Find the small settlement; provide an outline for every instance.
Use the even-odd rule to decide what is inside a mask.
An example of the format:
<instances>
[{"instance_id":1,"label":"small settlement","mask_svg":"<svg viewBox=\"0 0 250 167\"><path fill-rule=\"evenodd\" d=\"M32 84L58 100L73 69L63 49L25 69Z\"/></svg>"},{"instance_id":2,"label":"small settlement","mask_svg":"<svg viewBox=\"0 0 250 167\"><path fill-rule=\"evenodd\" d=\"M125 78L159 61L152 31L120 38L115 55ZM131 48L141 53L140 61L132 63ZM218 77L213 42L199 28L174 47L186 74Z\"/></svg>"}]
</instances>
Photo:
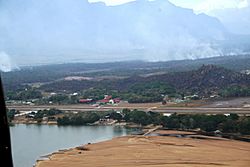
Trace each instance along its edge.
<instances>
[{"instance_id":1,"label":"small settlement","mask_svg":"<svg viewBox=\"0 0 250 167\"><path fill-rule=\"evenodd\" d=\"M95 100L87 98L88 99L79 99L79 103L86 104L97 104L99 105L110 104L114 105L112 104L116 104L120 103L121 99L119 98L112 98L112 96L110 95L104 95L104 98L100 100L95 101Z\"/></svg>"}]
</instances>

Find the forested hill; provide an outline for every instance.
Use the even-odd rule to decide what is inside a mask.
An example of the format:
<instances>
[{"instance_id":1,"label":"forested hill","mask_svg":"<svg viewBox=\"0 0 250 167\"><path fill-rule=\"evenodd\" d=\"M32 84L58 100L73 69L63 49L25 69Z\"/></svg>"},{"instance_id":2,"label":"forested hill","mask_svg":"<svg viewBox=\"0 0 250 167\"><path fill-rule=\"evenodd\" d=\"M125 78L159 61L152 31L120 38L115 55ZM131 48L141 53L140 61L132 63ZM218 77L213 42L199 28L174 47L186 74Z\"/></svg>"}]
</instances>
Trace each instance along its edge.
<instances>
[{"instance_id":1,"label":"forested hill","mask_svg":"<svg viewBox=\"0 0 250 167\"><path fill-rule=\"evenodd\" d=\"M180 91L185 91L196 93L204 93L210 91L217 91L223 88L236 85L237 86L250 87L250 75L242 74L237 72L213 65L202 65L198 70L194 70L183 72L174 72L163 74L148 76L132 76L127 78L121 79L106 79L95 81L97 80L68 80L70 81L63 80L43 85L41 89L48 91L54 91L52 90L63 91L63 90L70 91L79 91L85 89L95 88L112 90L125 91L133 88L138 84L144 85L148 83L152 84L157 82L158 83L164 83Z\"/></svg>"},{"instance_id":2,"label":"forested hill","mask_svg":"<svg viewBox=\"0 0 250 167\"><path fill-rule=\"evenodd\" d=\"M161 80L172 85L177 89L179 90L195 92L200 92L205 93L211 91L217 91L226 87L235 86L244 86L249 87L250 85L250 75L248 75L244 74L220 67L213 65L202 65L198 70L194 70L186 72L181 72L166 74L157 76L153 76L146 79L149 80Z\"/></svg>"},{"instance_id":3,"label":"forested hill","mask_svg":"<svg viewBox=\"0 0 250 167\"><path fill-rule=\"evenodd\" d=\"M91 64L84 63L66 64L26 67L18 71L15 71L2 74L5 88L6 91L13 91L24 88L28 84L40 83L43 86L39 89L54 91L60 90L77 91L94 87L120 90L129 89L133 84L137 84L154 81L160 81L171 85L179 90L188 90L197 91L211 89L219 89L222 87L230 86L235 84L242 85L249 85L249 76L240 74L241 71L250 69L250 56L246 55L230 56L191 60L185 60L161 62L148 62L138 61ZM72 79L70 80L64 79L70 76L84 77L79 80Z\"/></svg>"}]
</instances>

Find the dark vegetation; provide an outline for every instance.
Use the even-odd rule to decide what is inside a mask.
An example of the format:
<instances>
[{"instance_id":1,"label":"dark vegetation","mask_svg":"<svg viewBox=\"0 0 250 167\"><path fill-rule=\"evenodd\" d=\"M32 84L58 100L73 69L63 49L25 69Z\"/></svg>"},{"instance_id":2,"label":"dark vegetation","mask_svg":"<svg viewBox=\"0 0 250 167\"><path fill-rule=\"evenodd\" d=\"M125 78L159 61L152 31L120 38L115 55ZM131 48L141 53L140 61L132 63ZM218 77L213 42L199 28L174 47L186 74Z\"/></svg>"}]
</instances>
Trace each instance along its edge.
<instances>
[{"instance_id":1,"label":"dark vegetation","mask_svg":"<svg viewBox=\"0 0 250 167\"><path fill-rule=\"evenodd\" d=\"M7 117L9 122L10 122L14 119L15 115L15 114L19 114L20 112L13 109L9 110L7 110Z\"/></svg>"},{"instance_id":2,"label":"dark vegetation","mask_svg":"<svg viewBox=\"0 0 250 167\"><path fill-rule=\"evenodd\" d=\"M250 69L250 55L233 57L234 56L212 58L196 60L188 60L152 63L139 61L95 64L90 64L82 63L40 66L30 68L26 67L19 71L3 73L3 78L5 90L6 100L32 101L37 100L38 104L47 104L51 102L54 104L71 104L78 103L79 98L90 98L94 100L98 100L103 99L104 95L112 95L113 99L117 97L132 103L161 102L165 96L183 99L185 96L196 95L197 99L219 94L222 97L241 97L250 96L250 75L240 73L241 70ZM250 118L246 116L240 116L233 114L229 116L219 115L184 115L174 114L169 117L165 117L158 113L124 109L121 114L113 111L107 112L87 112L74 114L66 113L55 109L51 109L29 114L29 119L33 119L41 123L46 116L50 120L57 121L58 125L88 125L106 117L120 121L131 122L142 125L150 125L148 124L162 125L167 128L187 130L192 129L200 129L206 132L212 132L218 130L224 133L231 133L250 134ZM89 79L77 80L64 80L68 76L90 77ZM7 112L9 121L13 120L18 111L12 110ZM47 95L51 92L56 92L56 95ZM76 96L71 94L75 92L79 94Z\"/></svg>"},{"instance_id":3,"label":"dark vegetation","mask_svg":"<svg viewBox=\"0 0 250 167\"><path fill-rule=\"evenodd\" d=\"M105 94L111 95L114 97L118 97L131 103L156 102L161 102L165 95L171 97L180 97L197 94L201 97L208 97L217 93L223 97L230 97L249 96L250 82L250 75L240 73L241 70L250 69L250 55L242 56L238 55L237 58L233 56L211 58L205 59L162 62L145 62L139 61L93 64L80 63L72 64L50 65L26 68L18 71L3 73L3 78L7 100L17 100L40 99L39 103L48 103L49 101L60 104L68 104L77 103L79 98L91 98L95 100L102 99ZM52 96L47 99L41 98L43 92L55 92L60 93L56 96ZM90 79L76 80L64 80L68 76L90 77ZM80 93L80 97L70 97L69 94L75 92ZM39 86L35 85L39 82Z\"/></svg>"},{"instance_id":4,"label":"dark vegetation","mask_svg":"<svg viewBox=\"0 0 250 167\"><path fill-rule=\"evenodd\" d=\"M176 92L175 88L166 83L158 81L151 81L143 83L136 83L136 81L135 80L135 84L131 84L126 90L124 87L118 90L114 89L116 88L109 89L110 85L105 88L103 87L97 87L88 89L84 91L82 91L82 96L85 98L90 98L96 100L98 100L103 99L103 95L107 94L112 96L114 98L118 97L122 99L126 100L130 103L139 103L154 102L158 102L163 100L164 95L168 94L174 96L175 96Z\"/></svg>"},{"instance_id":5,"label":"dark vegetation","mask_svg":"<svg viewBox=\"0 0 250 167\"><path fill-rule=\"evenodd\" d=\"M93 97L93 99L100 99L100 96L104 94L109 94L115 97L117 96L132 103L155 102L163 101L162 100L165 95L172 97L197 94L202 97L209 97L210 95L222 93L220 94L224 97L230 97L249 96L250 80L250 76L245 74L238 73L224 68L211 65L206 65L208 66L203 66L197 70L182 72L171 73L156 75L145 77L137 76L133 76L123 79L107 79L96 81L60 81L53 83L41 86L40 90L49 91L53 90L62 91L64 90L69 91L82 91L84 97ZM237 89L233 89L234 92L227 91L232 87L234 88L237 84Z\"/></svg>"},{"instance_id":6,"label":"dark vegetation","mask_svg":"<svg viewBox=\"0 0 250 167\"><path fill-rule=\"evenodd\" d=\"M34 115L34 119L42 119L44 117L48 117L53 116L64 113L60 110L56 109L50 109L48 110L40 110L36 113L32 113L30 114Z\"/></svg>"},{"instance_id":7,"label":"dark vegetation","mask_svg":"<svg viewBox=\"0 0 250 167\"><path fill-rule=\"evenodd\" d=\"M37 112L32 112L26 115L26 118L35 120L36 121L38 122L36 123L41 123L45 117L46 118L47 118L48 121L55 121L58 119L55 117L64 113L60 110L52 108L53 109L44 110L40 110Z\"/></svg>"},{"instance_id":8,"label":"dark vegetation","mask_svg":"<svg viewBox=\"0 0 250 167\"><path fill-rule=\"evenodd\" d=\"M83 112L85 113L71 114L65 115L62 117L57 119L58 126L59 125L86 125L91 124L97 121L101 118L104 117L105 114L109 114L105 112L104 113L92 112Z\"/></svg>"},{"instance_id":9,"label":"dark vegetation","mask_svg":"<svg viewBox=\"0 0 250 167\"><path fill-rule=\"evenodd\" d=\"M217 114L218 115L190 114L187 115L183 114L172 114L171 116L167 117L159 113L151 112L144 112L144 111L124 109L121 114L114 111L107 112L103 113L97 112L92 112L73 114L65 115L57 120L58 125L86 125L91 124L97 121L102 118L106 118L108 115L108 118L120 121L131 122L144 126L151 124L158 125L163 125L163 127L171 129L186 130L190 130L199 129L205 132L213 132L217 130L223 133L231 133L250 134L250 117L244 116L239 116L236 114L231 114L228 116Z\"/></svg>"},{"instance_id":10,"label":"dark vegetation","mask_svg":"<svg viewBox=\"0 0 250 167\"><path fill-rule=\"evenodd\" d=\"M25 100L34 99L38 99L42 98L42 95L40 91L32 89L28 89L26 88L25 90L21 91L16 91L18 92L12 91L8 91L6 95L9 98L7 99L16 100L20 100L27 99Z\"/></svg>"},{"instance_id":11,"label":"dark vegetation","mask_svg":"<svg viewBox=\"0 0 250 167\"><path fill-rule=\"evenodd\" d=\"M159 81L150 81L148 82L135 84L130 87L126 93L126 94L123 95L123 98L128 100L129 103L138 103L157 102L162 101L163 97L166 95L170 95L174 96L176 92L175 88L174 87L169 85L166 83Z\"/></svg>"},{"instance_id":12,"label":"dark vegetation","mask_svg":"<svg viewBox=\"0 0 250 167\"><path fill-rule=\"evenodd\" d=\"M237 57L233 56L229 56L209 58L193 60L181 60L177 61L157 62L130 61L126 62L102 63L95 64L93 63L75 63L69 64L49 65L29 67L24 67L18 71L8 72L2 74L4 85L6 90L16 90L22 88L23 83L33 83L42 82L40 83L52 82L61 78L68 76L76 75L93 77L98 76L123 76L127 77L153 73L160 72L179 72L195 70L204 64L206 65L211 64L220 66L231 70L240 72L241 70L250 69L250 55L237 55Z\"/></svg>"},{"instance_id":13,"label":"dark vegetation","mask_svg":"<svg viewBox=\"0 0 250 167\"><path fill-rule=\"evenodd\" d=\"M26 116L28 118L33 119L40 123L42 122L43 118L47 117L49 121L57 121L58 125L87 125L92 124L101 119L113 119L119 122L123 121L128 122L132 122L144 126L151 124L157 125L161 125L166 128L172 129L183 130L190 130L199 129L205 132L213 132L218 130L223 133L230 133L239 134L250 135L250 117L246 116L239 116L236 114L231 114L228 116L218 114L214 115L196 114L173 114L168 117L164 116L160 113L150 112L152 111L147 112L136 110L123 109L121 113L118 113L114 111L98 112L80 112L76 114L72 113L66 113L60 110L56 109L51 109L47 110L41 110L37 112L33 112ZM7 113L8 119L10 122L14 119L15 115L20 113L15 110L8 110Z\"/></svg>"},{"instance_id":14,"label":"dark vegetation","mask_svg":"<svg viewBox=\"0 0 250 167\"><path fill-rule=\"evenodd\" d=\"M194 129L199 128L204 131L209 132L219 130L224 133L233 133L250 134L250 118L248 117L238 117L237 115L233 114L227 117L228 116L220 115L177 115L175 114L169 117L164 117L163 121L163 125L166 127L170 128L186 130L189 129Z\"/></svg>"},{"instance_id":15,"label":"dark vegetation","mask_svg":"<svg viewBox=\"0 0 250 167\"><path fill-rule=\"evenodd\" d=\"M60 104L74 104L78 103L78 98L77 100L76 96L70 96L63 94L59 94L52 96L47 99L45 99L44 98L43 103L49 103L47 102L52 101L53 103Z\"/></svg>"},{"instance_id":16,"label":"dark vegetation","mask_svg":"<svg viewBox=\"0 0 250 167\"><path fill-rule=\"evenodd\" d=\"M208 66L203 66L196 70L188 71L184 72L180 72L161 74L154 75L146 77L138 76L134 76L128 77L124 79L106 79L95 81L96 80L70 81L66 81L64 80L44 85L40 89L48 91L54 90L63 91L63 90L72 91L77 91L85 89L96 88L100 88L110 90L114 90L123 91L129 88L137 87L134 85L142 85L148 82L161 82L170 85L174 86L176 89L185 91L196 92L202 92L214 90L227 86L234 85L248 85L250 82L250 76L243 74L223 68L212 65L206 65Z\"/></svg>"},{"instance_id":17,"label":"dark vegetation","mask_svg":"<svg viewBox=\"0 0 250 167\"><path fill-rule=\"evenodd\" d=\"M241 86L236 85L232 86L231 86L221 90L219 93L222 97L245 97L250 96L250 87L245 86Z\"/></svg>"}]
</instances>

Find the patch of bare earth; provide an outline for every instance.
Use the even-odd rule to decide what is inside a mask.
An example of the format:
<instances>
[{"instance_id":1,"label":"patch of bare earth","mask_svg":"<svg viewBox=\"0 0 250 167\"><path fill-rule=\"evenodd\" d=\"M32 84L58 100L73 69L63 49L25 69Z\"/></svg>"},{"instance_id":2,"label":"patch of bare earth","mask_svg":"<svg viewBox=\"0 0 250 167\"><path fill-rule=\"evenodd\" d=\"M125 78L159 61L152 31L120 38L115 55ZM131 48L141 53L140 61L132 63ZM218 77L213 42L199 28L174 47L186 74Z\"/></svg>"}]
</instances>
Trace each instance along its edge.
<instances>
[{"instance_id":1,"label":"patch of bare earth","mask_svg":"<svg viewBox=\"0 0 250 167\"><path fill-rule=\"evenodd\" d=\"M177 134L186 135L194 135L197 133L193 132L184 131L172 130L157 130L152 133L163 135L167 135L176 134L179 135Z\"/></svg>"},{"instance_id":2,"label":"patch of bare earth","mask_svg":"<svg viewBox=\"0 0 250 167\"><path fill-rule=\"evenodd\" d=\"M117 138L107 141L88 145L53 154L49 159L51 160L39 161L36 166L39 167L54 167L58 166L63 167L132 167L136 166L145 167L202 167L212 167L216 166L231 167L250 167L250 143L231 140L215 140L211 139L209 140L201 139L181 138L157 136L127 136Z\"/></svg>"}]
</instances>

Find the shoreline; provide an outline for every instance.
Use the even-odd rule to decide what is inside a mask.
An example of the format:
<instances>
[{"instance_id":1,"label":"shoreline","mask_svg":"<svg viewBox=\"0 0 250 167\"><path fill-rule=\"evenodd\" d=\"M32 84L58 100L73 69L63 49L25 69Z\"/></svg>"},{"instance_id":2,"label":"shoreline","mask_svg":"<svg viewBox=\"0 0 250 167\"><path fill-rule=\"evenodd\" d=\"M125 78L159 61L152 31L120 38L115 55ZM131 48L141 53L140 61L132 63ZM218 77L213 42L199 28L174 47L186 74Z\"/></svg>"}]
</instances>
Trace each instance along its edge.
<instances>
[{"instance_id":1,"label":"shoreline","mask_svg":"<svg viewBox=\"0 0 250 167\"><path fill-rule=\"evenodd\" d=\"M63 149L60 149L54 152L46 154L47 155L41 155L38 160L37 158L35 165L34 163L33 167L39 167L39 162L50 160L52 159L50 158L54 155L67 152L68 151L82 147L82 148L86 145L99 143L101 142L108 141L114 139L113 137L112 139L104 140L105 141L100 141L93 143L89 143L87 144L74 147L67 148ZM135 134L139 136L144 136L146 134L150 132L151 133L159 129L160 127L161 129L161 126L157 126L153 129L148 129L145 133L145 128L142 132ZM125 135L127 136L123 136L115 137L116 138L130 136L136 136L134 135ZM101 125L103 126L107 126L108 125ZM113 126L114 125L110 125L108 126ZM95 126L97 125L93 125L91 126Z\"/></svg>"},{"instance_id":2,"label":"shoreline","mask_svg":"<svg viewBox=\"0 0 250 167\"><path fill-rule=\"evenodd\" d=\"M155 131L159 129L167 131L171 130L178 131L182 133L189 132L193 132L198 134L201 135L209 137L218 137L226 139L238 140L239 141L250 142L250 135L244 135L232 133L225 133L219 132L221 133L209 132L199 131L192 129L187 130L177 129L172 129L164 128L160 125L151 125L143 126L138 124L132 123L120 124L122 123L108 124L97 124L79 125L59 125L56 123L37 123L31 122L33 123L22 122L14 123L12 122L8 125L11 126L15 126L15 124L32 125L36 125L41 126L39 125L56 126L77 126L75 127L84 126L108 126L121 127L135 129L139 129L141 130L137 132L132 135L141 135L146 136ZM163 134L162 134L158 136L167 136Z\"/></svg>"},{"instance_id":3,"label":"shoreline","mask_svg":"<svg viewBox=\"0 0 250 167\"><path fill-rule=\"evenodd\" d=\"M60 164L61 163L67 164L67 166L72 166L77 167L84 166L88 161L84 159L84 155L88 157L91 156L91 162L90 166L94 166L99 167L101 162L92 161L92 158L97 157L104 156L108 153L101 151L104 149L109 152L108 155L116 156L117 150L120 154L119 149L124 150L131 151L130 147L134 146L133 144L137 143L132 151L137 151L152 148L152 152L159 151L153 147L171 147L167 149L177 146L181 145L175 149L183 150L188 152L185 147L195 148L195 145L199 146L202 149L206 148L210 150L209 146L213 147L214 144L225 149L223 145L224 143L228 148L232 147L232 144L236 144L231 151L232 154L235 154L235 148L240 147L238 151L241 151L244 147L247 152L248 153L244 155L249 155L250 151L250 143L234 140L226 139L224 138L199 135L195 137L187 138L184 137L182 138L176 136L170 136L175 134L178 135L182 134L191 136L198 135L193 132L188 132L172 130L158 130L158 128L154 130L150 129L148 131L152 130L151 134L158 133L164 135L168 134L169 136L153 136L135 135L131 135L116 137L110 140L102 141L94 143L83 145L73 148L65 149L49 154L45 159L41 160L37 160L34 167L52 167ZM250 163L250 157L245 158L248 164L244 164L244 161L240 161L241 166L247 167ZM130 162L136 161L137 156L132 157L125 151L123 156L131 158L136 158ZM144 154L144 159L142 160L146 162L145 157L150 157L154 155L150 153L151 154ZM120 164L119 160L115 166L120 167L119 164L122 166L125 165L126 167L127 160L125 164ZM104 166L110 166L110 162L105 159L102 160L106 163L109 163ZM212 166L217 166L222 164L218 163L209 163ZM77 159L77 163L70 159L71 156ZM196 165L189 164L186 166L194 166ZM157 164L158 162L155 162L150 165ZM179 142L182 143L184 142L186 144L178 144ZM98 155L93 155L91 152L95 153ZM160 158L159 162L164 160ZM220 153L224 155L224 151ZM145 145L142 148L141 145ZM203 151L201 149L201 155ZM168 143L170 141L173 143ZM102 149L97 149L100 147ZM144 162L143 161L142 165L143 166ZM115 150L112 148L116 148ZM100 153L99 155L98 150ZM230 164L227 165L230 166Z\"/></svg>"},{"instance_id":4,"label":"shoreline","mask_svg":"<svg viewBox=\"0 0 250 167\"><path fill-rule=\"evenodd\" d=\"M46 125L50 126L50 125L54 126L53 125L65 127L70 126L74 126L78 127L83 126L113 126L129 128L134 128L147 129L151 127L144 126L137 124L128 122L124 123L105 124L98 124L92 123L94 124L78 125L58 125L58 123L54 122L42 123L38 123L35 121L29 121L31 122L23 121L11 121L13 122L9 122L10 127L11 126L19 125L17 124L30 125Z\"/></svg>"}]
</instances>

